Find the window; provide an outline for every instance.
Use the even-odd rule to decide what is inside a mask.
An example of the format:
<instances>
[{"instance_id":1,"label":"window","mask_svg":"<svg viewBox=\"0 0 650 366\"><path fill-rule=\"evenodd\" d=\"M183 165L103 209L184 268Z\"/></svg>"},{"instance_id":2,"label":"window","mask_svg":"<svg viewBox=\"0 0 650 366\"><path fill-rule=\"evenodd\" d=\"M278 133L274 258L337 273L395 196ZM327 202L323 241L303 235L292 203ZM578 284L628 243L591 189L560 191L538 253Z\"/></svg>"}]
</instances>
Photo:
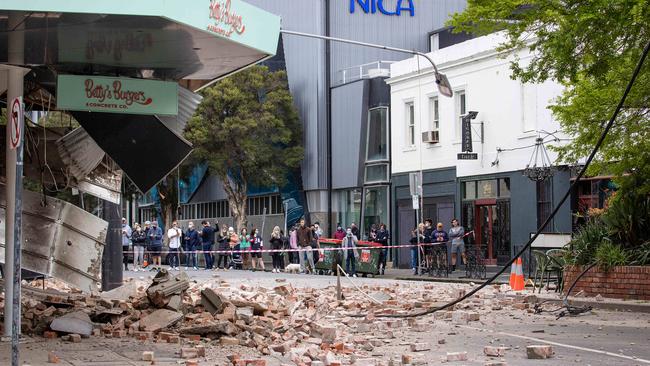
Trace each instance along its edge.
<instances>
[{"instance_id":1,"label":"window","mask_svg":"<svg viewBox=\"0 0 650 366\"><path fill-rule=\"evenodd\" d=\"M429 50L430 52L435 51L439 49L439 35L438 33L434 33L429 35L429 44L430 48Z\"/></svg>"},{"instance_id":2,"label":"window","mask_svg":"<svg viewBox=\"0 0 650 366\"><path fill-rule=\"evenodd\" d=\"M370 165L366 166L365 179L365 184L371 183L375 183L388 182L389 178L388 177L388 164L377 164L375 165Z\"/></svg>"},{"instance_id":3,"label":"window","mask_svg":"<svg viewBox=\"0 0 650 366\"><path fill-rule=\"evenodd\" d=\"M503 178L499 179L499 197L501 198L505 198L510 197L510 182L509 178Z\"/></svg>"},{"instance_id":4,"label":"window","mask_svg":"<svg viewBox=\"0 0 650 366\"><path fill-rule=\"evenodd\" d=\"M361 193L361 189L353 189L351 190L341 190L333 192L333 212L336 216L337 223L339 223L344 227L348 226L352 223L360 224Z\"/></svg>"},{"instance_id":5,"label":"window","mask_svg":"<svg viewBox=\"0 0 650 366\"><path fill-rule=\"evenodd\" d=\"M497 198L497 180L484 180L482 181L478 181L478 190L477 194L479 199L488 198Z\"/></svg>"},{"instance_id":6,"label":"window","mask_svg":"<svg viewBox=\"0 0 650 366\"><path fill-rule=\"evenodd\" d=\"M550 215L552 210L552 177L542 181L537 181L537 221L538 229L543 224ZM551 220L544 230L545 232L553 231L553 221Z\"/></svg>"},{"instance_id":7,"label":"window","mask_svg":"<svg viewBox=\"0 0 650 366\"><path fill-rule=\"evenodd\" d=\"M474 181L470 181L468 182L464 182L463 185L464 186L463 193L463 198L467 200L475 199L476 197L476 182Z\"/></svg>"},{"instance_id":8,"label":"window","mask_svg":"<svg viewBox=\"0 0 650 366\"><path fill-rule=\"evenodd\" d=\"M369 110L367 137L366 161L387 160L388 158L388 146L387 142L388 138L387 120L388 116L388 108L383 107Z\"/></svg>"},{"instance_id":9,"label":"window","mask_svg":"<svg viewBox=\"0 0 650 366\"><path fill-rule=\"evenodd\" d=\"M415 125L414 110L414 106L413 102L411 102L406 104L406 114L407 130L406 134L407 140L407 147L415 147Z\"/></svg>"},{"instance_id":10,"label":"window","mask_svg":"<svg viewBox=\"0 0 650 366\"><path fill-rule=\"evenodd\" d=\"M374 224L378 226L381 223L388 223L389 201L389 197L388 186L379 186L377 187L364 188L363 217L363 226L359 229L363 232L362 236L365 237L369 232L371 225Z\"/></svg>"},{"instance_id":11,"label":"window","mask_svg":"<svg viewBox=\"0 0 650 366\"><path fill-rule=\"evenodd\" d=\"M466 95L464 90L455 92L456 100L456 123L455 125L457 138L460 139L461 135L462 125L462 116L466 114L467 109L466 108Z\"/></svg>"},{"instance_id":12,"label":"window","mask_svg":"<svg viewBox=\"0 0 650 366\"><path fill-rule=\"evenodd\" d=\"M432 124L432 130L435 131L439 131L439 102L438 97L433 97L431 98L430 99L430 113Z\"/></svg>"}]
</instances>

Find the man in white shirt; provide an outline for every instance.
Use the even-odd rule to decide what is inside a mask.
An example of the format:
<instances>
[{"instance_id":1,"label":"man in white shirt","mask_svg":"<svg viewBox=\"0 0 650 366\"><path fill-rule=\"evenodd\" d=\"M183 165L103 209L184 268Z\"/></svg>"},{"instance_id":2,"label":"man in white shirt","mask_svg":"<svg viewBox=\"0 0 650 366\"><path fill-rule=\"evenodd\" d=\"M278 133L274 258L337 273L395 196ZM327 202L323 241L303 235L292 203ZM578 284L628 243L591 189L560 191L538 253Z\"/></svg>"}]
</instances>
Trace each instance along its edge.
<instances>
[{"instance_id":1,"label":"man in white shirt","mask_svg":"<svg viewBox=\"0 0 650 366\"><path fill-rule=\"evenodd\" d=\"M179 260L178 253L181 241L182 232L178 225L177 221L172 221L172 227L168 230L167 235L169 239L169 252L168 259L170 267L170 270L179 270Z\"/></svg>"}]
</instances>

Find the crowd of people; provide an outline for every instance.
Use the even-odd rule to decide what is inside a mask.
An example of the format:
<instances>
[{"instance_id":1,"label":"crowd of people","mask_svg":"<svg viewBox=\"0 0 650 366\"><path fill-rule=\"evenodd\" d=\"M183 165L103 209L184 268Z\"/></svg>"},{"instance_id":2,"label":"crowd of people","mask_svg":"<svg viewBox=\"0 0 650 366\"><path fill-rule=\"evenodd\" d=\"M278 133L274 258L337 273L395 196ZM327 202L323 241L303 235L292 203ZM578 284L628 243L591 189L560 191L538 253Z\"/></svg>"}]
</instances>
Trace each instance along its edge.
<instances>
[{"instance_id":1,"label":"crowd of people","mask_svg":"<svg viewBox=\"0 0 650 366\"><path fill-rule=\"evenodd\" d=\"M303 218L290 229L287 235L278 226L274 227L268 239L269 246L265 248L265 241L257 228L253 227L250 232L244 227L238 232L232 227L220 226L217 221L214 227L207 221L201 221L201 228L196 228L193 222L189 222L186 230L180 228L177 221L173 221L171 226L165 234L156 221L146 221L143 226L135 223L132 229L123 217L122 222L122 242L124 254L124 269L129 270L130 253L133 253L133 271L157 270L162 269L163 243L167 238L168 248L165 261L171 271L178 271L183 264L186 270L199 270L199 255L204 257L202 270L230 270L234 269L266 271L262 253L266 249L271 249L272 273L280 273L290 264L299 265L300 272L307 274L316 274L316 263L320 260L319 241L324 234L318 222L308 226ZM344 230L340 224L334 234L334 240L340 240L346 272L353 276L357 276L355 260L358 256L359 228L353 223ZM379 270L381 274L385 273L390 235L384 223L370 227L366 240L380 244Z\"/></svg>"},{"instance_id":2,"label":"crowd of people","mask_svg":"<svg viewBox=\"0 0 650 366\"><path fill-rule=\"evenodd\" d=\"M446 260L447 244L451 249L451 272L455 271L457 262L457 253L460 252L462 263L466 264L465 248L464 239L465 235L464 228L459 224L458 220L454 218L451 222L451 228L445 232L443 223L439 222L434 228L432 219L425 219L424 223L420 223L411 233L411 265L414 275L418 274L422 259L426 267L430 267L432 262L441 260L441 257L436 254L444 252L444 260Z\"/></svg>"}]
</instances>

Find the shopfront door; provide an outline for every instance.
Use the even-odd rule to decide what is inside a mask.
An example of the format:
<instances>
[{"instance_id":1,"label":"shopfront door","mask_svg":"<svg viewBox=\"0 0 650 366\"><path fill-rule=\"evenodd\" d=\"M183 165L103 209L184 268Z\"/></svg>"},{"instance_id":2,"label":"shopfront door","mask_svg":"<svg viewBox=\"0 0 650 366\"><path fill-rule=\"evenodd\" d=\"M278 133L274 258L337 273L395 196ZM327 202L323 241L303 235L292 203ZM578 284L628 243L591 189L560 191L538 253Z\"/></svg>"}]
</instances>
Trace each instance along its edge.
<instances>
[{"instance_id":1,"label":"shopfront door","mask_svg":"<svg viewBox=\"0 0 650 366\"><path fill-rule=\"evenodd\" d=\"M486 199L475 201L475 231L476 245L480 246L487 264L494 265L503 263L510 259L510 250L509 205L508 201Z\"/></svg>"}]
</instances>

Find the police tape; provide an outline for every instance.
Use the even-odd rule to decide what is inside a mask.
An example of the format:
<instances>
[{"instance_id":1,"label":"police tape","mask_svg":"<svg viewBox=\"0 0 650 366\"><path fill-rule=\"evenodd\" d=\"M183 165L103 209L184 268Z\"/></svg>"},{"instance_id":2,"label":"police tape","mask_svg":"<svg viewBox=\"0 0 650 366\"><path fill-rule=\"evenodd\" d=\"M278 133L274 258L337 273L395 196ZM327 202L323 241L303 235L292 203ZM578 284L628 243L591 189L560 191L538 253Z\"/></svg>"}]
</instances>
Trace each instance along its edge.
<instances>
[{"instance_id":1,"label":"police tape","mask_svg":"<svg viewBox=\"0 0 650 366\"><path fill-rule=\"evenodd\" d=\"M413 244L395 245L383 245L375 242L359 241L361 245L354 248L344 247L307 247L279 249L244 249L236 250L232 249L222 250L187 250L180 248L171 248L165 247L155 251L148 248L144 248L144 253L160 253L164 252L168 253L205 254L224 254L228 255L237 254L272 253L306 252L323 251L333 251L358 250L380 250L396 248L410 248L419 247L423 248L441 246L450 243L451 240L437 242ZM319 239L318 243L332 243L339 244L343 240L331 239ZM125 254L135 254L137 251L130 250L122 252ZM474 233L474 231L471 231L462 236L464 238ZM178 249L174 251L168 249Z\"/></svg>"}]
</instances>

